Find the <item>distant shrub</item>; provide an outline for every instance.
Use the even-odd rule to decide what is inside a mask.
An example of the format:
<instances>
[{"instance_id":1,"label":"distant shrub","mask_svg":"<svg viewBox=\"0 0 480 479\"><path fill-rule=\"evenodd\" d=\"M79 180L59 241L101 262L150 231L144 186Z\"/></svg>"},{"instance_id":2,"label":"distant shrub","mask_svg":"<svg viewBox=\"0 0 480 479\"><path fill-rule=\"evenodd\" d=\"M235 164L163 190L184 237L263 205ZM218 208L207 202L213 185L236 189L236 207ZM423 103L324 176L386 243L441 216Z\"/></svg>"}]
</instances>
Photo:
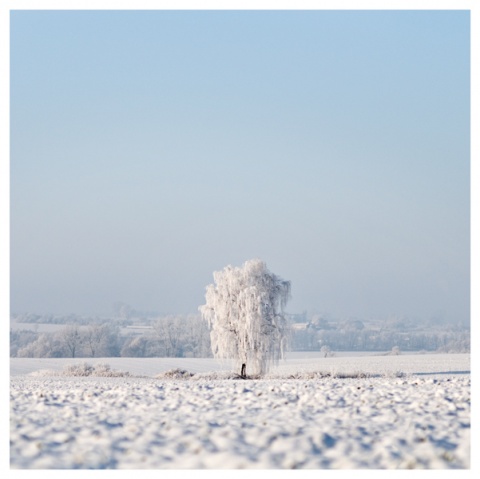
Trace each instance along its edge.
<instances>
[{"instance_id":1,"label":"distant shrub","mask_svg":"<svg viewBox=\"0 0 480 479\"><path fill-rule=\"evenodd\" d=\"M92 374L94 367L85 362L78 364L69 364L65 365L63 371L63 375L68 376L89 376Z\"/></svg>"},{"instance_id":2,"label":"distant shrub","mask_svg":"<svg viewBox=\"0 0 480 479\"><path fill-rule=\"evenodd\" d=\"M330 357L334 357L335 355L335 353L331 351L330 347L328 346L322 346L320 350L321 353L324 358Z\"/></svg>"},{"instance_id":3,"label":"distant shrub","mask_svg":"<svg viewBox=\"0 0 480 479\"><path fill-rule=\"evenodd\" d=\"M129 377L132 375L128 372L112 370L108 364L99 363L94 366L90 365L89 363L83 362L84 363L67 365L64 367L63 374L65 376L71 376L80 377L84 376L107 377Z\"/></svg>"},{"instance_id":4,"label":"distant shrub","mask_svg":"<svg viewBox=\"0 0 480 479\"><path fill-rule=\"evenodd\" d=\"M94 370L92 375L102 377L130 377L131 375L129 372L125 371L112 370L110 366L110 365L103 363L99 363L95 365Z\"/></svg>"},{"instance_id":5,"label":"distant shrub","mask_svg":"<svg viewBox=\"0 0 480 479\"><path fill-rule=\"evenodd\" d=\"M187 371L179 368L175 368L159 374L154 378L159 379L188 379L193 378L194 374Z\"/></svg>"}]
</instances>

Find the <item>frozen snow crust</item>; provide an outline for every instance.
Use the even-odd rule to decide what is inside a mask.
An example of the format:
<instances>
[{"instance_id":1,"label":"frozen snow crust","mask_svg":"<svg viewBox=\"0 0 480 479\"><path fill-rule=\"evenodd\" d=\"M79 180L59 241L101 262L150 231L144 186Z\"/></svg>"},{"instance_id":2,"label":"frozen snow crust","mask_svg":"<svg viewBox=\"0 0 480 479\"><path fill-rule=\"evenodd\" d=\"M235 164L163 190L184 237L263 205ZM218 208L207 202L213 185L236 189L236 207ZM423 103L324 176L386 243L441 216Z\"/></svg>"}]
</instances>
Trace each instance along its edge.
<instances>
[{"instance_id":1,"label":"frozen snow crust","mask_svg":"<svg viewBox=\"0 0 480 479\"><path fill-rule=\"evenodd\" d=\"M193 375L180 368L171 368L153 377L123 376L117 371L109 376L66 376L58 371L53 375L11 375L11 467L47 469L76 468L165 468L188 469L237 468L328 468L332 469L353 468L470 468L470 373L444 370L439 374L326 374L302 373L295 379L288 379L292 373L273 372L270 379L247 380L215 379L225 377L225 372L212 373L199 371ZM103 364L97 370L106 375L110 369Z\"/></svg>"}]
</instances>

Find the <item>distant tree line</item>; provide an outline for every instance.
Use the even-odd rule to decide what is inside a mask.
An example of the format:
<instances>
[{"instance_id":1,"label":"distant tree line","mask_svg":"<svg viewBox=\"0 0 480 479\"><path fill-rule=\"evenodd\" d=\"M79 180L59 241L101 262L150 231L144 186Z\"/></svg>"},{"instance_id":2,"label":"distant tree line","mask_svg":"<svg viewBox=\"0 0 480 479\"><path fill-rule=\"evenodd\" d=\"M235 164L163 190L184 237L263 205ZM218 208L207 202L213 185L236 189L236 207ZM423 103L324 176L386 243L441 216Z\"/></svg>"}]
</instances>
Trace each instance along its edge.
<instances>
[{"instance_id":1,"label":"distant tree line","mask_svg":"<svg viewBox=\"0 0 480 479\"><path fill-rule=\"evenodd\" d=\"M38 358L83 357L211 357L209 332L206 323L197 316L168 316L151 321L148 327L143 328L143 333L122 331L117 321L113 320L99 324L95 323L90 324L80 323L67 324L53 332L41 332L24 329L10 329L10 357L34 357Z\"/></svg>"},{"instance_id":2,"label":"distant tree line","mask_svg":"<svg viewBox=\"0 0 480 479\"><path fill-rule=\"evenodd\" d=\"M75 315L61 316L28 314L12 316L17 328L10 330L10 357L36 357L40 358L73 357L212 357L209 326L199 315L157 317L152 319L136 316L122 303L118 308L120 315L110 319L81 317ZM363 322L358 320L338 321L313 315L309 320L305 314L290 317L290 322L287 349L293 351L320 351L330 356L337 351L390 351L395 347L399 351L460 352L470 352L470 329L463 325L431 324L395 319L382 322ZM21 323L35 325L34 330L21 328ZM41 326L46 324L54 331L44 332Z\"/></svg>"},{"instance_id":3,"label":"distant tree line","mask_svg":"<svg viewBox=\"0 0 480 479\"><path fill-rule=\"evenodd\" d=\"M314 318L306 323L292 324L290 343L293 350L314 351L319 351L326 347L330 351L390 351L393 347L403 351L470 352L470 329L461 326L441 325L417 325L404 321L391 321L383 323L376 323L367 328L362 321L354 320L339 322L334 322L319 318Z\"/></svg>"}]
</instances>

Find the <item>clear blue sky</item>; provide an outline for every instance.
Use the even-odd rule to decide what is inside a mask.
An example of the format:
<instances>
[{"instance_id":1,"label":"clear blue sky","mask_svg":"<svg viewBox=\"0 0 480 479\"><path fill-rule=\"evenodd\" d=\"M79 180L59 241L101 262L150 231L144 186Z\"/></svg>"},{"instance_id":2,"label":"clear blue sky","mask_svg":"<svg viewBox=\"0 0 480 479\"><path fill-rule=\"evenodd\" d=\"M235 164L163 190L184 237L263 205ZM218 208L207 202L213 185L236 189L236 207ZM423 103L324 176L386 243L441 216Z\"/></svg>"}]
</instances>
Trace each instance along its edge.
<instances>
[{"instance_id":1,"label":"clear blue sky","mask_svg":"<svg viewBox=\"0 0 480 479\"><path fill-rule=\"evenodd\" d=\"M14 11L11 15L11 308L15 312L109 314L115 301L123 301L139 309L175 313L195 312L204 301L205 286L213 281L212 271L256 257L264 259L270 270L293 283L289 312L318 311L337 317L380 318L392 315L465 321L469 320L470 148L470 114L469 13L456 11L287 11L161 12Z\"/></svg>"}]
</instances>

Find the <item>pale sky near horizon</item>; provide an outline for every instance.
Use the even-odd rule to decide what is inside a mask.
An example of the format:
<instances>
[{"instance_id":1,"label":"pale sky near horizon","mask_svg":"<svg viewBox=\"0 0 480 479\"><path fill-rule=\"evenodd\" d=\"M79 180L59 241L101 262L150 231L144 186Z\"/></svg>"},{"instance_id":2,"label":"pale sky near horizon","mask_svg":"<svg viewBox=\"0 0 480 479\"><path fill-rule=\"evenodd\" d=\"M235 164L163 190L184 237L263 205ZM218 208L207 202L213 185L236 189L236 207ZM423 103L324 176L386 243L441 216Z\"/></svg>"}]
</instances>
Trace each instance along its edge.
<instances>
[{"instance_id":1,"label":"pale sky near horizon","mask_svg":"<svg viewBox=\"0 0 480 479\"><path fill-rule=\"evenodd\" d=\"M11 282L11 312L108 314L117 300L139 309L171 313L196 312L214 271L256 257L264 259L271 271L292 282L292 299L287 307L288 312L319 311L338 317L377 318L392 315L465 322L469 319L470 286L470 19L468 11L94 11L14 11L11 15Z\"/></svg>"}]
</instances>

